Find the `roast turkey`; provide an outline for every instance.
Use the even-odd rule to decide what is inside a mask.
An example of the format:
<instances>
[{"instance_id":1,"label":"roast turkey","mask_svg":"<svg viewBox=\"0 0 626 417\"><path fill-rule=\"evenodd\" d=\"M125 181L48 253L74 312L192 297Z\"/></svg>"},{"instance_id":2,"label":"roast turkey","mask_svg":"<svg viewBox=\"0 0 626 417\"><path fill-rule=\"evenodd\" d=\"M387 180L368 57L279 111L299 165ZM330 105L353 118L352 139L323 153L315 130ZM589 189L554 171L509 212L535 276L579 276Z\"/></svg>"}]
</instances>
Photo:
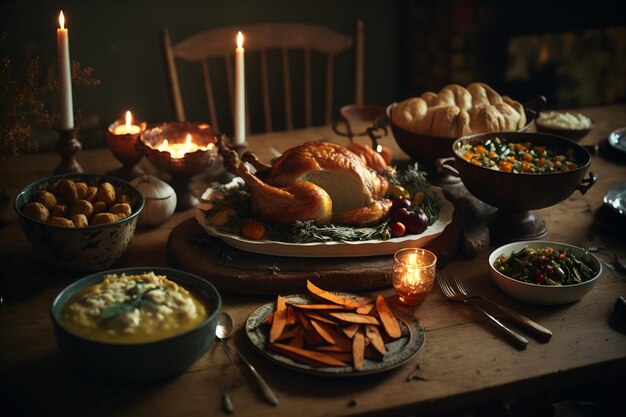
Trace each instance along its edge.
<instances>
[{"instance_id":1,"label":"roast turkey","mask_svg":"<svg viewBox=\"0 0 626 417\"><path fill-rule=\"evenodd\" d=\"M384 198L388 188L387 180L366 165L360 157L343 146L326 142L308 142L287 150L270 166L262 163L253 154L247 153L240 158L236 152L228 148L223 148L221 152L224 159L224 166L230 172L241 177L247 184L250 195L252 214L259 219L273 224L291 224L297 221L313 220L316 225L335 224L360 227L378 224L387 216L391 207L391 200ZM243 160L247 161L255 167L257 172L253 174Z\"/></svg>"}]
</instances>

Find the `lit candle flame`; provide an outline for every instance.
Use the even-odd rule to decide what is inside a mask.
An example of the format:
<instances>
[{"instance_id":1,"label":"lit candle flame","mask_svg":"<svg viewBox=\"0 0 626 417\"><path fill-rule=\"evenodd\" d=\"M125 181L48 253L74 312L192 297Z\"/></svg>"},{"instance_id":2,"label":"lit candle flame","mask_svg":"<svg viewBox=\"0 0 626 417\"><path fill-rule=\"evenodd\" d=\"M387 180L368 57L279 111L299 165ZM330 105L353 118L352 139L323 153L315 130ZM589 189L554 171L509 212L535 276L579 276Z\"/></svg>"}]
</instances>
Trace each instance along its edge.
<instances>
[{"instance_id":1,"label":"lit candle flame","mask_svg":"<svg viewBox=\"0 0 626 417\"><path fill-rule=\"evenodd\" d=\"M60 29L64 29L65 23L65 19L64 15L62 11L60 11L59 18Z\"/></svg>"},{"instance_id":2,"label":"lit candle flame","mask_svg":"<svg viewBox=\"0 0 626 417\"><path fill-rule=\"evenodd\" d=\"M241 31L239 31L237 35L236 41L237 43L237 48L242 48L243 44L243 36Z\"/></svg>"},{"instance_id":3,"label":"lit candle flame","mask_svg":"<svg viewBox=\"0 0 626 417\"><path fill-rule=\"evenodd\" d=\"M131 131L132 119L132 115L130 111L127 111L126 114L125 119L127 132L129 132Z\"/></svg>"}]
</instances>

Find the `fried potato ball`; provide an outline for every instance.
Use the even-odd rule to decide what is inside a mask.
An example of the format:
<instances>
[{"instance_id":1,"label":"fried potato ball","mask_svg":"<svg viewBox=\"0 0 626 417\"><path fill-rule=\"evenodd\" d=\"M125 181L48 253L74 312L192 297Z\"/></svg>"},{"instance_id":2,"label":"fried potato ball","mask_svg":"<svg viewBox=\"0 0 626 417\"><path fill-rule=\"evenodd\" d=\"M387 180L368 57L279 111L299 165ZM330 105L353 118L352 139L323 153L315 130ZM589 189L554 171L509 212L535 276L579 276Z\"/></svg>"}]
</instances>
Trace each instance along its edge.
<instances>
[{"instance_id":1,"label":"fried potato ball","mask_svg":"<svg viewBox=\"0 0 626 417\"><path fill-rule=\"evenodd\" d=\"M94 211L94 207L89 201L85 200L78 200L71 206L69 212L69 216L71 217L77 214L83 214L89 220L92 216Z\"/></svg>"},{"instance_id":2,"label":"fried potato ball","mask_svg":"<svg viewBox=\"0 0 626 417\"><path fill-rule=\"evenodd\" d=\"M94 225L108 223L113 222L118 220L117 216L116 215L111 213L106 212L104 213L99 213L94 215L91 224Z\"/></svg>"},{"instance_id":3,"label":"fried potato ball","mask_svg":"<svg viewBox=\"0 0 626 417\"><path fill-rule=\"evenodd\" d=\"M30 202L25 204L22 208L23 213L27 216L35 220L42 222L46 222L50 215L50 213L46 206L41 203L37 202Z\"/></svg>"},{"instance_id":4,"label":"fried potato ball","mask_svg":"<svg viewBox=\"0 0 626 417\"><path fill-rule=\"evenodd\" d=\"M51 211L51 216L60 217L65 217L68 215L69 211L69 206L65 204L57 204Z\"/></svg>"},{"instance_id":5,"label":"fried potato ball","mask_svg":"<svg viewBox=\"0 0 626 417\"><path fill-rule=\"evenodd\" d=\"M97 201L101 201L105 203L108 208L114 204L116 200L116 195L115 190L112 184L108 182L104 182L98 187L97 196Z\"/></svg>"},{"instance_id":6,"label":"fried potato ball","mask_svg":"<svg viewBox=\"0 0 626 417\"><path fill-rule=\"evenodd\" d=\"M89 226L89 223L87 217L83 214L76 214L72 216L71 215L71 220L75 227L77 228L81 228Z\"/></svg>"},{"instance_id":7,"label":"fried potato ball","mask_svg":"<svg viewBox=\"0 0 626 417\"><path fill-rule=\"evenodd\" d=\"M93 186L89 186L84 197L84 199L92 203L96 202L97 197L98 187Z\"/></svg>"},{"instance_id":8,"label":"fried potato ball","mask_svg":"<svg viewBox=\"0 0 626 417\"><path fill-rule=\"evenodd\" d=\"M58 200L62 203L70 205L78 200L78 192L75 181L65 179L58 182L56 189L56 195Z\"/></svg>"},{"instance_id":9,"label":"fried potato ball","mask_svg":"<svg viewBox=\"0 0 626 417\"><path fill-rule=\"evenodd\" d=\"M48 191L44 190L39 190L35 196L34 201L43 204L50 212L57 204L57 200L54 194Z\"/></svg>"},{"instance_id":10,"label":"fried potato ball","mask_svg":"<svg viewBox=\"0 0 626 417\"><path fill-rule=\"evenodd\" d=\"M117 203L112 206L109 210L111 213L116 214L124 214L126 218L127 217L131 215L132 211L131 206L127 203Z\"/></svg>"},{"instance_id":11,"label":"fried potato ball","mask_svg":"<svg viewBox=\"0 0 626 417\"><path fill-rule=\"evenodd\" d=\"M52 216L48 218L47 223L53 225L61 227L70 228L74 228L74 223L70 220L64 217L60 217Z\"/></svg>"},{"instance_id":12,"label":"fried potato ball","mask_svg":"<svg viewBox=\"0 0 626 417\"><path fill-rule=\"evenodd\" d=\"M107 211L107 207L105 203L101 201L95 201L97 202L93 203L93 215L95 215L99 213L103 213Z\"/></svg>"},{"instance_id":13,"label":"fried potato ball","mask_svg":"<svg viewBox=\"0 0 626 417\"><path fill-rule=\"evenodd\" d=\"M76 182L75 184L77 189L78 199L84 199L86 195L88 188L89 188L87 184L83 182Z\"/></svg>"}]
</instances>

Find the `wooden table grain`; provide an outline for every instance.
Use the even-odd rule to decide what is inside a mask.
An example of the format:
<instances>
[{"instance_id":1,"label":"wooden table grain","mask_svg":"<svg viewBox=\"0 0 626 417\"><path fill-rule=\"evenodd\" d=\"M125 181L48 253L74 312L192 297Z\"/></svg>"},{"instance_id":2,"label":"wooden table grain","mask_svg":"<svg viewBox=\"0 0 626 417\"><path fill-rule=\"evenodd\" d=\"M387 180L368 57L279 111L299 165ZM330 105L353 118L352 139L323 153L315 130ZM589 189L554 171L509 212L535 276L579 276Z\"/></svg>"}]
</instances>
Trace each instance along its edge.
<instances>
[{"instance_id":1,"label":"wooden table grain","mask_svg":"<svg viewBox=\"0 0 626 417\"><path fill-rule=\"evenodd\" d=\"M266 403L244 367L245 383L239 380L221 349L213 348L184 374L168 382L142 386L120 385L88 379L70 367L55 343L49 310L55 295L82 274L53 269L40 262L21 230L11 205L4 205L0 217L10 224L0 229L0 292L4 302L0 309L0 411L1 415L48 416L222 416L220 396L225 383L235 382L231 393L238 416L290 416L298 413L310 416L387 416L440 414L506 398L554 392L585 382L593 382L626 375L626 334L607 322L617 296L626 296L626 277L605 270L593 291L577 303L560 306L535 306L513 300L497 289L488 275L487 257L494 246L472 259L460 255L443 269L450 272L463 271L477 291L530 317L553 331L551 342L543 344L531 339L526 351L514 350L478 312L463 304L447 302L437 287L414 313L426 330L426 344L408 364L386 373L348 379L310 376L279 367L257 354L246 341L241 329L249 313L273 298L223 294L224 308L233 315L238 329L233 341L266 379L281 401L276 408ZM626 244L594 225L594 215L608 189L626 181L626 166L595 156L590 169L598 175L598 183L584 196L577 192L557 206L539 210L549 226L547 239L577 244L591 237L626 255ZM138 229L124 257L114 266L169 266L166 244L171 229L194 214L192 210L178 213L158 229ZM51 174L59 159L55 152L14 157L0 162L0 185L12 197L26 184ZM346 144L346 139L335 136L330 127L249 136L249 147L265 162L273 158L272 147L280 152L305 140L325 138ZM626 104L580 109L597 123L592 131L580 144L594 145L626 121ZM85 170L101 174L120 165L106 148L79 152L77 159ZM208 173L193 179L199 191L211 177ZM389 136L387 141L399 159L407 159ZM140 164L150 172L156 172L145 159ZM381 292L390 296L394 291L388 287ZM406 381L413 370L419 377Z\"/></svg>"}]
</instances>

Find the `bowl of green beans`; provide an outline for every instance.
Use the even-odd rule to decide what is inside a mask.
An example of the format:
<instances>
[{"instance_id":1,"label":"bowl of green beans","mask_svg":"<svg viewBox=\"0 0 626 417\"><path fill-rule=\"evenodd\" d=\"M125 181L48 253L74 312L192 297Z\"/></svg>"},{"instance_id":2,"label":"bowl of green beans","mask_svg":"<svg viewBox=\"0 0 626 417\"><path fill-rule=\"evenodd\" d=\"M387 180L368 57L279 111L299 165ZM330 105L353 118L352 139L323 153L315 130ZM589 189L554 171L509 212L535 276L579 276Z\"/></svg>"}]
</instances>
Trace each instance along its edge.
<instances>
[{"instance_id":1,"label":"bowl of green beans","mask_svg":"<svg viewBox=\"0 0 626 417\"><path fill-rule=\"evenodd\" d=\"M602 265L596 256L582 248L570 244L547 241L521 241L504 245L494 250L489 256L490 274L495 283L503 292L516 299L530 303L544 305L556 305L569 303L579 300L592 290L602 272Z\"/></svg>"}]
</instances>

